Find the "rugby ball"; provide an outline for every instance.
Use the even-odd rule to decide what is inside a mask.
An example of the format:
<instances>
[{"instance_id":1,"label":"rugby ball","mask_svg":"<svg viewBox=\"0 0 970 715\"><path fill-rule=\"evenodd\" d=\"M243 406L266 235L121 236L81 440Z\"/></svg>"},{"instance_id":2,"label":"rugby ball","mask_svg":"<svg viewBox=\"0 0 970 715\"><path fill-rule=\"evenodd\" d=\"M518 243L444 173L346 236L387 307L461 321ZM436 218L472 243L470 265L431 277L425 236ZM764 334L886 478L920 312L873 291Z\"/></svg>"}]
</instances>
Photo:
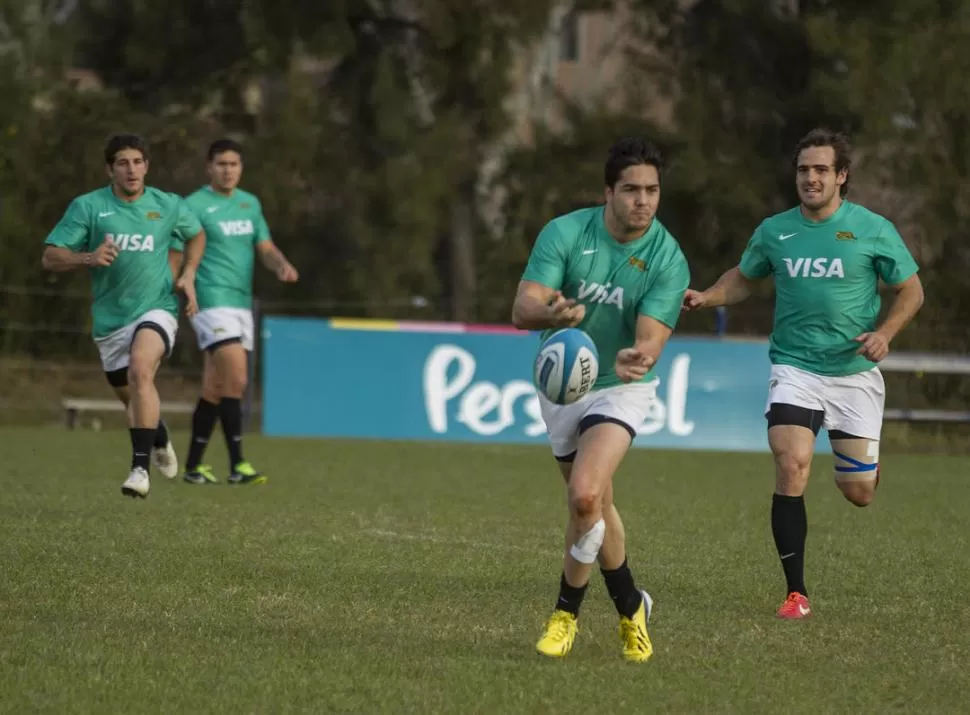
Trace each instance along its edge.
<instances>
[{"instance_id":1,"label":"rugby ball","mask_svg":"<svg viewBox=\"0 0 970 715\"><path fill-rule=\"evenodd\" d=\"M598 350L589 335L577 328L566 328L551 334L541 343L534 366L533 381L537 391L555 404L564 405L571 404L583 398L592 388L598 376L599 362Z\"/></svg>"}]
</instances>

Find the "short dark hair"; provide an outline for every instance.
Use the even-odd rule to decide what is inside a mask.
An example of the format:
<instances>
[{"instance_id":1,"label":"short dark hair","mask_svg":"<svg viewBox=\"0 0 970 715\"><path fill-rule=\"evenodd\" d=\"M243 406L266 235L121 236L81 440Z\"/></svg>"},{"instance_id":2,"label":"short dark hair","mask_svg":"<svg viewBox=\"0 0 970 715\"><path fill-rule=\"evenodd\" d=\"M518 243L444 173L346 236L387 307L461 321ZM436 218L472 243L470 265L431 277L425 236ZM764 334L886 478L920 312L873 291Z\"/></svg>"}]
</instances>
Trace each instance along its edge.
<instances>
[{"instance_id":1,"label":"short dark hair","mask_svg":"<svg viewBox=\"0 0 970 715\"><path fill-rule=\"evenodd\" d=\"M132 149L140 151L145 160L149 160L149 151L147 142L141 136L131 133L115 133L108 137L104 149L104 158L107 165L113 164L117 153L122 150L127 149Z\"/></svg>"},{"instance_id":2,"label":"short dark hair","mask_svg":"<svg viewBox=\"0 0 970 715\"><path fill-rule=\"evenodd\" d=\"M209 147L207 154L207 161L212 161L218 155L230 151L236 152L242 159L243 151L241 144L230 138L222 138L213 142Z\"/></svg>"},{"instance_id":3,"label":"short dark hair","mask_svg":"<svg viewBox=\"0 0 970 715\"><path fill-rule=\"evenodd\" d=\"M661 151L650 141L637 137L623 137L616 141L609 150L604 170L605 185L613 188L624 170L632 166L645 165L651 165L655 167L659 178L662 174L664 161Z\"/></svg>"},{"instance_id":4,"label":"short dark hair","mask_svg":"<svg viewBox=\"0 0 970 715\"><path fill-rule=\"evenodd\" d=\"M846 181L840 188L840 196L845 196L848 192L851 167L851 142L846 134L826 128L820 127L812 130L801 139L796 145L792 158L793 167L797 169L799 156L802 151L808 148L829 146L833 149L835 156L834 164L836 173L846 172Z\"/></svg>"}]
</instances>

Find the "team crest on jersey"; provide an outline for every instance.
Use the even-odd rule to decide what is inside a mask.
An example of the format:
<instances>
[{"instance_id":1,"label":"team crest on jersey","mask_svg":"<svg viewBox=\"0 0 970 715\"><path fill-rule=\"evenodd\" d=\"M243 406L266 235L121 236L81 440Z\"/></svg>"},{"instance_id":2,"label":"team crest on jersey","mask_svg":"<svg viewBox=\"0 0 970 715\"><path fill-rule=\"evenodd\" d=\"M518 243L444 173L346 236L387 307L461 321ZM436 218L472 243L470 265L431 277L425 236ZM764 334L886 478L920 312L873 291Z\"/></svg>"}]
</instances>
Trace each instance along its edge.
<instances>
[{"instance_id":1,"label":"team crest on jersey","mask_svg":"<svg viewBox=\"0 0 970 715\"><path fill-rule=\"evenodd\" d=\"M852 232L848 231L838 231L835 235L837 240L843 241L844 240L855 240L856 238Z\"/></svg>"},{"instance_id":2,"label":"team crest on jersey","mask_svg":"<svg viewBox=\"0 0 970 715\"><path fill-rule=\"evenodd\" d=\"M148 211L146 214L146 218L149 220L160 220L162 217L160 213L156 211Z\"/></svg>"},{"instance_id":3,"label":"team crest on jersey","mask_svg":"<svg viewBox=\"0 0 970 715\"><path fill-rule=\"evenodd\" d=\"M629 265L630 265L642 272L646 272L646 265L645 260L632 256L628 260Z\"/></svg>"},{"instance_id":4,"label":"team crest on jersey","mask_svg":"<svg viewBox=\"0 0 970 715\"><path fill-rule=\"evenodd\" d=\"M247 209L251 207L251 204L248 202L240 202L239 207L243 209Z\"/></svg>"}]
</instances>

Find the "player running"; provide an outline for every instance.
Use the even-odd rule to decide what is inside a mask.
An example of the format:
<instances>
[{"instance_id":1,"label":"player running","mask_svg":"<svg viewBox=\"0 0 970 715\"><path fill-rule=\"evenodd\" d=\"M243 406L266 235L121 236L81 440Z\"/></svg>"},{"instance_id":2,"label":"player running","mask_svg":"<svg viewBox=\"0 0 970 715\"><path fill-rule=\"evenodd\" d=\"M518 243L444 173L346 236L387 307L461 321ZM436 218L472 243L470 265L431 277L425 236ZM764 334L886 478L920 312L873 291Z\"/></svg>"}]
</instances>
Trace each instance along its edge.
<instances>
[{"instance_id":1,"label":"player running","mask_svg":"<svg viewBox=\"0 0 970 715\"><path fill-rule=\"evenodd\" d=\"M885 396L884 380L876 364L888 355L890 342L916 314L923 303L923 290L914 260L891 221L845 199L850 179L850 144L844 135L817 128L800 140L793 155L799 206L764 220L752 235L739 263L705 291L687 290L684 306L687 310L735 304L747 298L756 282L771 275L776 291L774 327L770 337L771 370L766 408L769 444L775 459L776 482L771 511L772 531L787 583L788 597L776 613L782 619L800 619L812 614L804 578L804 554L808 522L803 498L810 472L816 437L820 429L827 429L835 459L835 482L849 501L862 508L872 502L879 479L879 447ZM879 278L891 286L895 296L885 319L877 326L880 311Z\"/></svg>"},{"instance_id":2,"label":"player running","mask_svg":"<svg viewBox=\"0 0 970 715\"><path fill-rule=\"evenodd\" d=\"M132 448L131 470L121 489L124 495L146 498L150 489L149 469L150 461L168 478L178 474L177 458L160 415L160 403L154 380L162 358L170 355L176 334L178 303L173 289L183 290L187 300L186 311L190 316L196 311L194 276L205 247L205 236L200 224L179 196L144 186L149 164L148 146L141 137L131 134L117 134L110 137L103 152L110 186L77 197L46 239L42 267L58 273L87 267L91 274L93 335L108 382L127 408ZM169 251L174 236L188 244L185 265L176 283L169 261Z\"/></svg>"},{"instance_id":3,"label":"player running","mask_svg":"<svg viewBox=\"0 0 970 715\"><path fill-rule=\"evenodd\" d=\"M577 618L594 562L598 562L610 596L618 612L625 659L636 662L646 661L654 651L646 628L653 602L647 592L638 589L628 564L623 524L613 502L612 479L656 398L657 380L651 372L678 321L683 295L689 283L689 268L676 240L656 218L661 192L662 155L651 143L635 138L620 139L610 150L605 166L605 206L580 210L555 218L541 230L519 285L513 309L513 322L519 329L548 330L577 326L589 334L600 354L600 372L592 392L578 402L564 406L555 405L540 394L540 405L554 457L566 482L569 514L564 561L557 604L536 647L541 655L560 658L568 654L578 633Z\"/></svg>"},{"instance_id":4,"label":"player running","mask_svg":"<svg viewBox=\"0 0 970 715\"><path fill-rule=\"evenodd\" d=\"M207 167L210 183L187 197L187 202L205 228L208 238L207 249L198 272L197 284L199 312L191 319L200 350L204 351L204 367L201 396L192 417L192 431L184 480L194 484L217 483L211 467L201 463L217 419L221 421L229 455L229 484L264 483L267 478L244 459L242 448L242 415L241 402L247 386L248 353L254 349L254 327L252 309L254 249L265 266L284 282L297 282L299 274L273 242L259 200L253 195L238 188L243 168L242 147L233 140L223 139L212 143L207 154Z\"/></svg>"}]
</instances>

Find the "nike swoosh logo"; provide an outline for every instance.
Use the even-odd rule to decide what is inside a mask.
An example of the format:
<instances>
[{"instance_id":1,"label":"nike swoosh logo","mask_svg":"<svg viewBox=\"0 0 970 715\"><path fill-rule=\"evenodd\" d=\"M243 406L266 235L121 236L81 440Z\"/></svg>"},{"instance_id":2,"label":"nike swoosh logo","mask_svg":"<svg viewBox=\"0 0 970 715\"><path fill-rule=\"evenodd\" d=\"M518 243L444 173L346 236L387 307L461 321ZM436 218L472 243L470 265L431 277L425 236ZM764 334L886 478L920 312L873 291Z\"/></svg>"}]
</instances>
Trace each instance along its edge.
<instances>
[{"instance_id":1,"label":"nike swoosh logo","mask_svg":"<svg viewBox=\"0 0 970 715\"><path fill-rule=\"evenodd\" d=\"M113 211L109 212L99 212L98 216L100 217L98 218L104 218L112 215L116 212Z\"/></svg>"},{"instance_id":2,"label":"nike swoosh logo","mask_svg":"<svg viewBox=\"0 0 970 715\"><path fill-rule=\"evenodd\" d=\"M211 206L206 209L207 213L212 213L218 210L219 210L220 207L216 206Z\"/></svg>"},{"instance_id":3,"label":"nike swoosh logo","mask_svg":"<svg viewBox=\"0 0 970 715\"><path fill-rule=\"evenodd\" d=\"M786 240L798 234L797 233L796 231L795 233L787 234L782 234L778 236L778 240L782 241Z\"/></svg>"},{"instance_id":4,"label":"nike swoosh logo","mask_svg":"<svg viewBox=\"0 0 970 715\"><path fill-rule=\"evenodd\" d=\"M597 252L598 249L590 249L586 250L584 250L581 255L589 255Z\"/></svg>"},{"instance_id":5,"label":"nike swoosh logo","mask_svg":"<svg viewBox=\"0 0 970 715\"><path fill-rule=\"evenodd\" d=\"M806 615L810 613L810 609L800 605L799 610L801 615Z\"/></svg>"}]
</instances>

